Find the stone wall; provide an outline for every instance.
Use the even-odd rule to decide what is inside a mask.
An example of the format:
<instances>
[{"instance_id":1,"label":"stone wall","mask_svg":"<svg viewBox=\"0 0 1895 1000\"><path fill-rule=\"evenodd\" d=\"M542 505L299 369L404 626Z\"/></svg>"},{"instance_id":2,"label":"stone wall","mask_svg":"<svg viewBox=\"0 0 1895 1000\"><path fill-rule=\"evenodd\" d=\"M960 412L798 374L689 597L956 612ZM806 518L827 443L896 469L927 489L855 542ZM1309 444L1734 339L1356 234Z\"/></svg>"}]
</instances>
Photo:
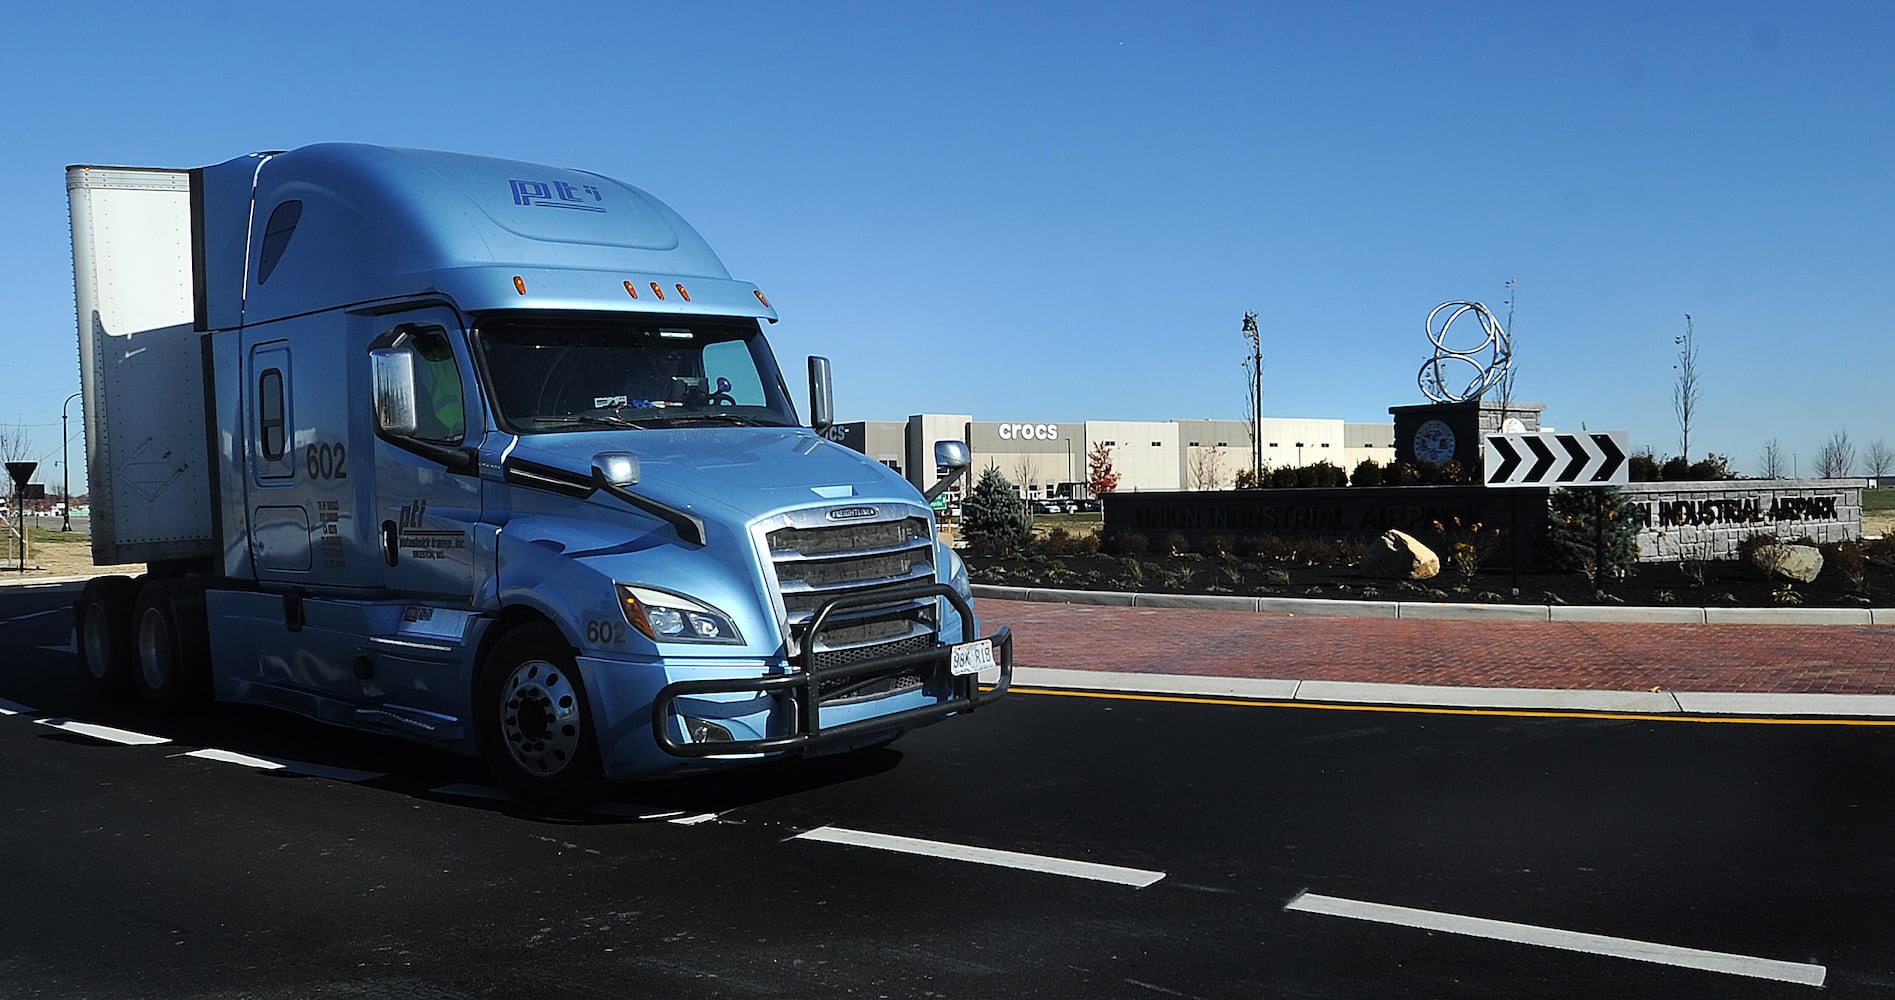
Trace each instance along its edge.
<instances>
[{"instance_id":1,"label":"stone wall","mask_svg":"<svg viewBox=\"0 0 1895 1000\"><path fill-rule=\"evenodd\" d=\"M1179 534L1195 547L1211 536L1353 537L1367 539L1393 527L1413 535L1440 552L1450 540L1432 528L1436 522L1500 526L1504 536L1488 566L1536 571L1544 568L1548 489L1539 488L1496 489L1479 486L1436 486L1428 487L1364 487L1124 493L1104 496L1104 534L1109 538L1126 532L1145 535L1155 551L1168 535ZM1788 542L1808 537L1820 543L1861 538L1863 479L1829 480L1745 480L1693 483L1633 483L1624 488L1632 516L1639 522L1640 561L1663 562L1685 559L1735 559L1740 542L1754 533L1769 532Z\"/></svg>"},{"instance_id":2,"label":"stone wall","mask_svg":"<svg viewBox=\"0 0 1895 1000\"><path fill-rule=\"evenodd\" d=\"M1765 531L1787 542L1807 537L1819 543L1859 539L1862 535L1862 495L1868 481L1861 479L1825 480L1746 480L1692 483L1632 483L1624 489L1641 528L1638 538L1641 562L1666 562L1685 558L1715 560L1734 559L1743 538Z\"/></svg>"},{"instance_id":3,"label":"stone wall","mask_svg":"<svg viewBox=\"0 0 1895 1000\"><path fill-rule=\"evenodd\" d=\"M1442 553L1450 540L1432 526L1451 527L1457 518L1463 526L1476 524L1503 529L1501 542L1487 565L1496 568L1511 567L1516 559L1528 571L1542 564L1548 490L1539 488L1491 489L1476 485L1363 487L1116 493L1103 496L1103 533L1108 540L1127 533L1144 535L1156 552L1171 534L1181 535L1195 548L1212 536L1239 537L1269 535L1290 538L1372 538L1389 529L1400 529ZM1517 514L1519 531L1508 531Z\"/></svg>"}]
</instances>

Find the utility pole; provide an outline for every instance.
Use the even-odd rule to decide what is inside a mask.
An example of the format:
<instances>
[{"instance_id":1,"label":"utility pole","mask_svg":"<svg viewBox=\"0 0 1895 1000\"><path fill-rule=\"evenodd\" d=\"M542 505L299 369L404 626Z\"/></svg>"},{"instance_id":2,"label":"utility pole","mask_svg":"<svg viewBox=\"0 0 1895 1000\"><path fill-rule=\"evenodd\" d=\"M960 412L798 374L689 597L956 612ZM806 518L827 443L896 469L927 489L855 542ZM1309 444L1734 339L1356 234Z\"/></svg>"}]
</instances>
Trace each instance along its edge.
<instances>
[{"instance_id":1,"label":"utility pole","mask_svg":"<svg viewBox=\"0 0 1895 1000\"><path fill-rule=\"evenodd\" d=\"M1261 485L1262 462L1261 458L1262 438L1261 427L1262 405L1262 365L1261 340L1257 311L1247 310L1243 319L1243 332L1250 344L1251 352L1244 363L1249 379L1249 400L1251 404L1251 435L1253 458L1252 471L1257 483Z\"/></svg>"}]
</instances>

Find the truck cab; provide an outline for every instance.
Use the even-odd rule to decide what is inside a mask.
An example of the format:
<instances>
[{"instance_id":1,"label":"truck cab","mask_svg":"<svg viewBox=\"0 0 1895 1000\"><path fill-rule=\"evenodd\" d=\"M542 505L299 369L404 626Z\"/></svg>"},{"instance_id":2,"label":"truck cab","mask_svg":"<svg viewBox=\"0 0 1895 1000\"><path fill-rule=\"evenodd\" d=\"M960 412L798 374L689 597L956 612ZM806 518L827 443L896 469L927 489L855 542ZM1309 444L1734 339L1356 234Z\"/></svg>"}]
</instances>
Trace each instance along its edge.
<instances>
[{"instance_id":1,"label":"truck cab","mask_svg":"<svg viewBox=\"0 0 1895 1000\"><path fill-rule=\"evenodd\" d=\"M569 804L597 793L601 783L887 743L908 729L969 712L1003 694L1011 676L1011 634L980 635L961 560L939 540L928 498L886 466L823 438L831 409L827 361L810 359L810 424L801 421L765 333L777 316L760 289L735 279L685 220L645 192L598 174L460 154L329 143L192 170L69 169L95 557L150 563L146 577L93 580L75 606L85 678L103 693L129 688L159 708L216 700L270 705L338 725L381 731L484 757L501 783L522 799ZM965 445L944 441L936 459L952 476L966 467Z\"/></svg>"}]
</instances>

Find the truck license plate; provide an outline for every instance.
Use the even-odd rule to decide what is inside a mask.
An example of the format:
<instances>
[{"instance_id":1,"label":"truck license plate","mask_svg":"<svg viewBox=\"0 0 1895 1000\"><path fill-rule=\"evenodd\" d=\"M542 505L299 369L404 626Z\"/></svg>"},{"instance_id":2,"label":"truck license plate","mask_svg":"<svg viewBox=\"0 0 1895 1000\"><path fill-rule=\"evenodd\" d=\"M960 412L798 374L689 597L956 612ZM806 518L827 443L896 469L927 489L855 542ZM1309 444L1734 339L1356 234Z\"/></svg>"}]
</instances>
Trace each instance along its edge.
<instances>
[{"instance_id":1,"label":"truck license plate","mask_svg":"<svg viewBox=\"0 0 1895 1000\"><path fill-rule=\"evenodd\" d=\"M957 644L951 648L950 669L952 675L959 676L979 673L997 666L994 657L992 641L987 638L972 642Z\"/></svg>"}]
</instances>

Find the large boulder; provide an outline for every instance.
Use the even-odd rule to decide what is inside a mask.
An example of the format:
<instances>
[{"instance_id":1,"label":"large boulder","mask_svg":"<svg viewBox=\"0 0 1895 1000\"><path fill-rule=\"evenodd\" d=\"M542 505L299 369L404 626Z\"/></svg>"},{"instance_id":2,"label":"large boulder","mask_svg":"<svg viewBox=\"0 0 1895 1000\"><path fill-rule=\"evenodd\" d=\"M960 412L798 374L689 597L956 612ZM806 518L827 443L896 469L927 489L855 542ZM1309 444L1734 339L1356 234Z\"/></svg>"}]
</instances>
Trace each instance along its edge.
<instances>
[{"instance_id":1,"label":"large boulder","mask_svg":"<svg viewBox=\"0 0 1895 1000\"><path fill-rule=\"evenodd\" d=\"M1806 583L1814 581L1823 569L1824 561L1821 552L1815 546L1792 544L1778 544L1759 547L1751 556L1753 566L1767 578Z\"/></svg>"},{"instance_id":2,"label":"large boulder","mask_svg":"<svg viewBox=\"0 0 1895 1000\"><path fill-rule=\"evenodd\" d=\"M1436 576L1440 570L1440 559L1433 551L1412 536L1398 530L1389 530L1368 544L1358 569L1366 575L1380 578L1426 580Z\"/></svg>"}]
</instances>

